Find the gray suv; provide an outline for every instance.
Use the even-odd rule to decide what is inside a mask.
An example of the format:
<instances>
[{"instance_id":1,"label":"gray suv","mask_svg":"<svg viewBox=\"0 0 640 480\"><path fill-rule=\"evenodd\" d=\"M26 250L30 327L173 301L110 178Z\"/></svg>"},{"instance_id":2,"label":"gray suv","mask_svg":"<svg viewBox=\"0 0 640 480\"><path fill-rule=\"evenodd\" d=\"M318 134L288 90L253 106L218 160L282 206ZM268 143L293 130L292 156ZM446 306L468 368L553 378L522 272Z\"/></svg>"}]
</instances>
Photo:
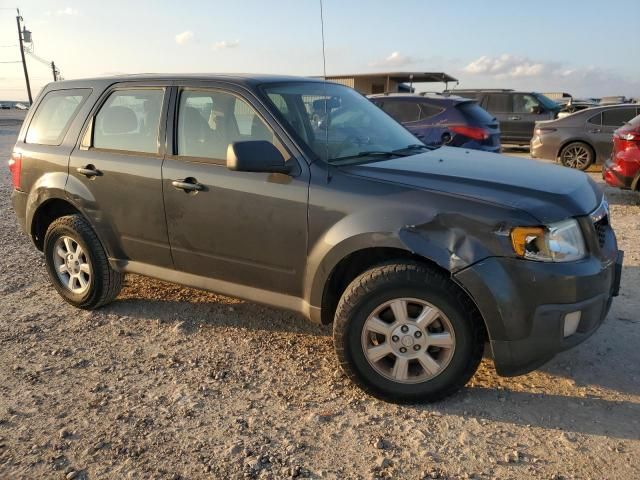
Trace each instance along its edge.
<instances>
[{"instance_id":1,"label":"gray suv","mask_svg":"<svg viewBox=\"0 0 640 480\"><path fill-rule=\"evenodd\" d=\"M12 198L21 226L44 256L52 285L67 302L79 308L96 309L116 299L126 273L136 273L297 311L314 322L333 325L335 349L344 372L367 392L392 402L434 401L454 392L473 376L488 340L499 375L516 375L535 369L558 353L583 341L599 327L618 291L622 260L609 219L608 205L599 188L582 172L488 153L449 147L427 148L393 119L351 88L312 79L259 76L161 76L145 75L58 82L45 86L23 124L10 163L14 187Z\"/></svg>"},{"instance_id":2,"label":"gray suv","mask_svg":"<svg viewBox=\"0 0 640 480\"><path fill-rule=\"evenodd\" d=\"M449 93L477 100L479 104L499 121L502 143L505 144L528 145L533 135L535 122L555 119L562 108L561 106L544 95L536 92L525 92L508 89L455 89Z\"/></svg>"}]
</instances>

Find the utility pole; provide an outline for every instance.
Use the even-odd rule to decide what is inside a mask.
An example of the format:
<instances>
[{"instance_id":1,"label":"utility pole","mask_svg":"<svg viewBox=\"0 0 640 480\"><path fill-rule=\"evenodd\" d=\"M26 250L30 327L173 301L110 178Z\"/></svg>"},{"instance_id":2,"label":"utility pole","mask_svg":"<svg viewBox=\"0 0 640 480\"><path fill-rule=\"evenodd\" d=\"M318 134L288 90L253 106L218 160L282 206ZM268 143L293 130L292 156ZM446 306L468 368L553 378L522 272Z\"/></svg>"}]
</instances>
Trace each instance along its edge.
<instances>
[{"instance_id":1,"label":"utility pole","mask_svg":"<svg viewBox=\"0 0 640 480\"><path fill-rule=\"evenodd\" d=\"M57 72L56 67L54 61L53 62L52 60L51 65L53 76L54 83L56 80L57 82Z\"/></svg>"},{"instance_id":2,"label":"utility pole","mask_svg":"<svg viewBox=\"0 0 640 480\"><path fill-rule=\"evenodd\" d=\"M26 62L25 58L21 25L20 23L22 18L18 8L16 17L17 23L18 32L19 40L19 44L22 61L26 84L29 102L30 106L33 102L30 84Z\"/></svg>"}]
</instances>

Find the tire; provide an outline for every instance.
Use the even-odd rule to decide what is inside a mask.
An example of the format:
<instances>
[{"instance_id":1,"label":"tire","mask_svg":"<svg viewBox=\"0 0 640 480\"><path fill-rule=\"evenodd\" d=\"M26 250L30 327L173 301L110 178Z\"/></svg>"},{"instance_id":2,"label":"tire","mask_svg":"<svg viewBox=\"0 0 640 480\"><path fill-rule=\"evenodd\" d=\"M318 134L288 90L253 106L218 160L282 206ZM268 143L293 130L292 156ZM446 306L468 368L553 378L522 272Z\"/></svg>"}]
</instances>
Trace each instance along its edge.
<instances>
[{"instance_id":1,"label":"tire","mask_svg":"<svg viewBox=\"0 0 640 480\"><path fill-rule=\"evenodd\" d=\"M578 170L585 171L595 162L595 154L593 149L587 144L583 142L572 142L563 147L559 155L561 163L566 167L580 169Z\"/></svg>"},{"instance_id":2,"label":"tire","mask_svg":"<svg viewBox=\"0 0 640 480\"><path fill-rule=\"evenodd\" d=\"M380 399L396 403L434 402L449 396L464 386L476 371L483 354L485 333L482 319L475 306L467 296L447 275L419 263L403 263L379 265L363 273L347 287L340 300L336 311L333 330L334 345L341 366L348 377L366 392ZM409 314L405 322L396 322L396 311ZM389 350L393 352L377 360L373 359ZM435 360L438 370L425 356ZM434 347L432 341L444 346ZM408 330L398 330L404 324ZM445 347L448 341L453 346ZM398 360L402 356L407 362ZM403 347L406 353L399 353ZM403 369L405 362L409 366ZM384 324L377 323L376 318Z\"/></svg>"},{"instance_id":3,"label":"tire","mask_svg":"<svg viewBox=\"0 0 640 480\"><path fill-rule=\"evenodd\" d=\"M52 222L47 231L44 240L44 249L45 261L50 279L54 287L65 301L76 307L89 310L98 308L110 302L116 298L122 287L125 274L113 270L109 264L105 251L89 223L80 215L75 214L61 217Z\"/></svg>"}]
</instances>

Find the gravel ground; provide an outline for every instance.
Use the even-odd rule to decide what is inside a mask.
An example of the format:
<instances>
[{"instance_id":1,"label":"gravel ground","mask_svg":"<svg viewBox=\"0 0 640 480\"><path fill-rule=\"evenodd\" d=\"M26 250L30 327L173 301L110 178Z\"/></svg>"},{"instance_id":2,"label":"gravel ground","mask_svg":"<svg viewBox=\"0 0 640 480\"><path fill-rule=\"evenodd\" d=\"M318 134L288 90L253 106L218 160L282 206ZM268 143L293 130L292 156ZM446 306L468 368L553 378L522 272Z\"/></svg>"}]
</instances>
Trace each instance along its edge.
<instances>
[{"instance_id":1,"label":"gravel ground","mask_svg":"<svg viewBox=\"0 0 640 480\"><path fill-rule=\"evenodd\" d=\"M42 257L19 230L10 203L10 178L4 166L0 171L0 478L108 479L293 478L497 478L504 479L547 478L640 479L640 303L637 290L640 283L640 195L608 190L614 224L626 255L622 290L602 328L588 341L529 375L508 379L497 377L490 361L485 360L467 387L447 401L432 405L396 406L370 398L352 386L338 369L332 348L330 327L314 326L295 314L130 275L126 287L115 303L95 312L78 311L62 301L48 282ZM18 128L0 126L0 158L8 158Z\"/></svg>"}]
</instances>

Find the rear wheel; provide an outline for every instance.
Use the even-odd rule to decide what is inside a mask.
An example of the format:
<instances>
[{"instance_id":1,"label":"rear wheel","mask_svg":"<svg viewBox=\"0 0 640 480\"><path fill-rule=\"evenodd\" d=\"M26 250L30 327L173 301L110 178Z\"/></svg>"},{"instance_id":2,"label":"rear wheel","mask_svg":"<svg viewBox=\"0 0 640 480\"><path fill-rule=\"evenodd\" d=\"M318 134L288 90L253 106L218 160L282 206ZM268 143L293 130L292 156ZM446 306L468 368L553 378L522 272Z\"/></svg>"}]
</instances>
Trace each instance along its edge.
<instances>
[{"instance_id":1,"label":"rear wheel","mask_svg":"<svg viewBox=\"0 0 640 480\"><path fill-rule=\"evenodd\" d=\"M368 393L383 399L396 402L436 401L453 393L465 384L476 370L483 352L484 338L481 318L468 298L446 275L422 265L413 263L401 263L376 267L362 274L349 285L339 302L334 323L334 344L342 368L351 379Z\"/></svg>"},{"instance_id":2,"label":"rear wheel","mask_svg":"<svg viewBox=\"0 0 640 480\"><path fill-rule=\"evenodd\" d=\"M582 142L573 142L563 147L560 153L560 159L562 164L567 167L578 169L583 171L589 168L593 163L595 159L595 154L590 146Z\"/></svg>"},{"instance_id":3,"label":"rear wheel","mask_svg":"<svg viewBox=\"0 0 640 480\"><path fill-rule=\"evenodd\" d=\"M87 221L81 215L67 215L59 218L50 224L44 239L44 251L46 264L49 276L58 293L69 303L77 307L85 309L95 309L112 301L118 294L122 287L124 275L112 269L108 262L107 256L95 233Z\"/></svg>"}]
</instances>

